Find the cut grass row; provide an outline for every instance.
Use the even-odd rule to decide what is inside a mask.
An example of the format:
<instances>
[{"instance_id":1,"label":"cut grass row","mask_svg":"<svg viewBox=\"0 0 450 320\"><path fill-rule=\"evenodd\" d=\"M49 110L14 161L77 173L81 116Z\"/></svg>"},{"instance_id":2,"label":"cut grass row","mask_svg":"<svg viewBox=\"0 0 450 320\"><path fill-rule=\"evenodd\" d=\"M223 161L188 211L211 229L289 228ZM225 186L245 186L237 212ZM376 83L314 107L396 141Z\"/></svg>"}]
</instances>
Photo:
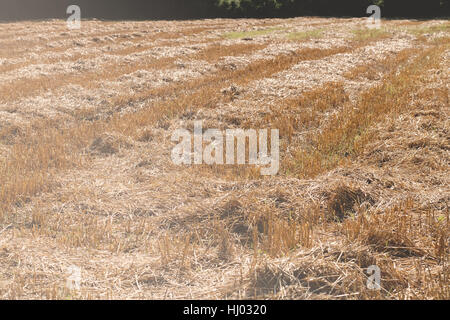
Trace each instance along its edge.
<instances>
[{"instance_id":1,"label":"cut grass row","mask_svg":"<svg viewBox=\"0 0 450 320\"><path fill-rule=\"evenodd\" d=\"M347 160L352 151L337 145L333 151L327 149L325 153L329 155L328 160L314 158L310 159L310 165L306 166L303 158L305 154L299 153L299 149L306 150L320 154L323 150L317 151L317 145L328 141L328 148L332 148L336 140L328 140L325 136L320 142L316 141L323 130L330 130L327 126L332 126L337 130L339 124L345 120L349 110L358 108L350 100L342 82L328 82L319 87L303 93L297 97L290 97L280 101L262 118L253 118L245 120L242 125L246 128L257 127L264 128L268 127L279 129L281 141L282 153L289 149L282 163L282 173L290 175L296 175L302 178L309 178L333 168L339 164L341 160ZM358 65L345 74L346 79L354 81L365 77L369 79L375 76L386 76L395 71L419 51L406 48L397 55L378 60L370 64ZM258 170L247 166L238 166L230 168L211 166L214 172L227 176L232 179L250 177L259 177ZM330 120L326 114L342 114L337 120L332 116ZM300 135L306 137L299 142L298 137ZM231 172L231 176L227 175Z\"/></svg>"},{"instance_id":2,"label":"cut grass row","mask_svg":"<svg viewBox=\"0 0 450 320\"><path fill-rule=\"evenodd\" d=\"M231 98L222 96L220 89L232 84L239 85L245 85L252 81L265 78L284 70L302 61L319 59L339 53L348 52L356 49L347 47L323 50L317 49L303 49L293 54L283 55L270 60L255 61L243 69L237 70L225 70L203 78L170 85L166 87L148 91L138 97L130 96L125 96L114 103L119 105L137 99L145 99L150 96L173 97L169 100L164 99L133 114L115 115L109 120L101 120L90 123L84 123L68 129L60 129L51 121L44 121L35 123L12 148L10 156L4 160L0 168L0 176L3 183L0 194L3 211L19 199L23 199L44 190L53 169L62 169L79 165L81 161L80 151L87 146L96 136L109 130L120 132L129 136L135 137L140 127L152 125L165 118L172 118L192 109L213 108L219 103Z\"/></svg>"},{"instance_id":3,"label":"cut grass row","mask_svg":"<svg viewBox=\"0 0 450 320\"><path fill-rule=\"evenodd\" d=\"M294 54L283 55L269 60L255 61L242 69L234 70L225 70L206 77L168 86L163 89L158 89L159 92L149 91L146 95L161 94L165 97L175 97L169 100L163 100L132 114L119 115L115 114L110 120L100 120L89 123L84 123L65 129L59 129L53 121L36 121L31 128L26 129L22 137L12 146L10 154L7 159L2 159L0 165L0 179L2 183L0 191L0 201L3 218L12 204L25 200L29 197L47 189L54 169L65 169L78 166L82 163L83 158L80 152L92 142L94 138L108 131L115 131L132 137L136 136L139 128L155 124L160 120L166 118L172 118L189 110L204 108L214 108L218 102L228 98L223 96L220 89L232 84L243 85L258 79L262 79L284 70L301 61L323 58L334 54L351 51L353 48L336 48L327 50L313 49L304 49ZM129 96L121 99L135 99L136 97ZM142 95L139 99L146 98Z\"/></svg>"},{"instance_id":4,"label":"cut grass row","mask_svg":"<svg viewBox=\"0 0 450 320\"><path fill-rule=\"evenodd\" d=\"M267 35L272 33L276 31L285 30L282 28L278 28L274 27L272 28L268 28L255 30L245 31L237 31L231 32L224 34L224 37L228 39L235 39L250 38Z\"/></svg>"},{"instance_id":5,"label":"cut grass row","mask_svg":"<svg viewBox=\"0 0 450 320\"><path fill-rule=\"evenodd\" d=\"M412 102L411 92L418 90L422 73L431 68L437 66L440 56L449 46L431 47L422 53L417 49L406 50L400 53L395 60L391 61L390 72L385 78L382 83L362 94L359 100L354 104L350 102L346 103L338 113L334 115L325 128L319 133L309 137L311 145L299 147L292 161L286 165L285 170L301 178L309 178L334 168L349 158L356 157L364 150L364 146L373 138L367 133L369 128L389 114L398 114L407 109ZM408 63L405 67L398 70L397 66L405 63L414 55L418 55L413 61Z\"/></svg>"},{"instance_id":6,"label":"cut grass row","mask_svg":"<svg viewBox=\"0 0 450 320\"><path fill-rule=\"evenodd\" d=\"M75 42L79 42L88 39L99 39L102 37L110 37L111 39L102 42L111 43L116 43L125 42L138 43L144 41L167 40L171 40L201 33L210 29L210 27L197 27L195 28L186 28L186 30L158 32L152 33L146 31L147 35L143 35L139 31L135 32L129 28L116 31L94 32L87 35L82 33L66 30L63 36L42 40L32 40L10 41L1 43L0 52L0 58L15 58L27 52L34 46L41 46L46 45L52 41L64 41L71 40L73 44L64 45L57 47L48 47L42 51L40 51L41 53L50 52L60 52L72 48ZM97 41L93 41L83 46L86 48L93 47L98 47Z\"/></svg>"},{"instance_id":7,"label":"cut grass row","mask_svg":"<svg viewBox=\"0 0 450 320\"><path fill-rule=\"evenodd\" d=\"M170 67L174 67L174 61L180 57L179 56L165 57L157 59L145 57L144 59L133 63L108 64L104 65L102 69L95 71L91 71L79 74L58 74L50 76L42 76L30 79L22 78L5 84L0 87L0 103L6 103L11 102L21 98L25 98L50 90L55 90L67 85L81 85L92 89L101 85L103 81L113 80L125 74L129 74L139 70L162 70ZM209 61L216 61L222 57L233 53L234 55L243 54L250 52L255 48L261 48L264 46L252 44L235 44L237 45L223 46L223 54L216 47L206 48L202 51L186 56L187 59L194 59L198 57L205 57L205 53L215 51L216 55L209 57Z\"/></svg>"},{"instance_id":8,"label":"cut grass row","mask_svg":"<svg viewBox=\"0 0 450 320\"><path fill-rule=\"evenodd\" d=\"M164 39L167 40L172 40L190 36L200 34L206 31L216 31L227 27L220 24L208 23L204 23L200 26L191 25L187 25L175 31L166 31L160 32L159 26L155 27L151 25L148 27L144 24L135 29L132 26L98 32L95 27L91 27L87 21L87 26L79 30L68 30L64 22L61 22L63 26L58 34L53 37L35 40L10 40L10 31L3 38L7 41L1 41L2 37L0 34L0 58L16 58L21 55L29 52L30 48L38 45L41 46L46 45L51 42L65 41L70 40L74 42L89 39L95 39L107 37L113 37L109 40L103 40L104 43L114 43L127 42L138 43L144 41L152 41ZM49 47L39 52L60 52L73 47L73 44L56 47ZM98 43L94 41L85 45L85 48L94 47L98 47ZM254 26L262 25L267 26L268 24L260 22L255 22ZM38 26L36 34L42 33ZM23 34L29 36L29 32ZM133 34L133 38L128 37ZM103 24L109 24L104 21ZM144 31L145 35L141 35Z\"/></svg>"},{"instance_id":9,"label":"cut grass row","mask_svg":"<svg viewBox=\"0 0 450 320\"><path fill-rule=\"evenodd\" d=\"M110 48L111 42L115 45L127 42L127 46L128 47L107 52L108 54L118 56L124 56L141 52L160 46L165 45L160 42L158 44L142 45L142 42L148 42L160 40L167 40L167 46L177 45L177 43L170 40L173 40L198 35L205 31L209 30L209 27L195 28L177 32L162 32L154 34L150 36L133 36L132 40L127 37L118 37L120 38L100 42L107 44L102 47L96 42L91 42L87 45L83 45L83 51L84 52L69 56L59 55L61 56L54 56L43 59L27 59L27 61L10 64L5 64L0 66L0 72L8 72L29 66L35 64L47 64L76 61L82 59L85 61L97 57L100 53L89 51L90 48L94 48L97 50L103 48ZM75 44L70 44L59 47L46 49L40 52L41 54L50 53L61 53L76 46ZM214 41L214 39L210 39L206 40L200 40L189 42L192 44ZM8 57L17 57L17 53L12 50L8 50ZM80 39L76 38L72 41L80 41ZM124 36L129 35L129 32L123 34ZM130 43L136 44L131 46ZM0 58L8 58L4 56Z\"/></svg>"},{"instance_id":10,"label":"cut grass row","mask_svg":"<svg viewBox=\"0 0 450 320\"><path fill-rule=\"evenodd\" d=\"M377 39L383 39L388 38L391 34L386 28L374 29L363 28L363 29L352 30L353 38L354 40L361 41ZM224 37L228 39L244 39L258 37L268 35L273 33L277 31L287 31L287 28L267 28L258 30L242 31L232 32L224 34ZM315 29L302 31L290 32L285 34L285 37L290 40L304 40L317 39L322 38L325 30L324 28L317 28Z\"/></svg>"}]
</instances>

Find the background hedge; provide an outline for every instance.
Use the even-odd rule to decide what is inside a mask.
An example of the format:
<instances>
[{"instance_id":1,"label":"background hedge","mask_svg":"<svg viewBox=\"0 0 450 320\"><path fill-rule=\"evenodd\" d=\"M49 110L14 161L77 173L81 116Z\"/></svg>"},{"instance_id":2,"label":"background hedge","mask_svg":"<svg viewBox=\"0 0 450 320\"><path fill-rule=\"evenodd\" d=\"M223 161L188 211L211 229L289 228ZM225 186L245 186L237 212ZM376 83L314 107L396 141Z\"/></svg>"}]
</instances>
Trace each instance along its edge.
<instances>
[{"instance_id":1,"label":"background hedge","mask_svg":"<svg viewBox=\"0 0 450 320\"><path fill-rule=\"evenodd\" d=\"M383 17L400 17L427 18L449 16L450 11L449 0L418 0L414 1L408 0L0 0L0 20L46 19L51 18L67 18L65 11L70 4L78 4L82 10L82 17L87 18L110 19L182 19L228 17L262 17L327 16L349 16L360 17L365 16L366 8L371 4L381 5Z\"/></svg>"}]
</instances>

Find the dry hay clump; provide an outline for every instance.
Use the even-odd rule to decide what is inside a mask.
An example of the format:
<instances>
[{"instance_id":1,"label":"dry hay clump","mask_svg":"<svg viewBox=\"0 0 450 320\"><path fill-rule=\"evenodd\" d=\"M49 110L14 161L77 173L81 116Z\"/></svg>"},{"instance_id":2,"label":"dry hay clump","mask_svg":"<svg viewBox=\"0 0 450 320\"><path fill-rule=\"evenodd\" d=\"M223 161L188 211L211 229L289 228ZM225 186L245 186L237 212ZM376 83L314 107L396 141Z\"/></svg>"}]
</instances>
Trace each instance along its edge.
<instances>
[{"instance_id":1,"label":"dry hay clump","mask_svg":"<svg viewBox=\"0 0 450 320\"><path fill-rule=\"evenodd\" d=\"M231 85L230 87L223 89L222 89L221 93L226 96L227 96L233 101L239 97L244 91L244 88L235 85Z\"/></svg>"},{"instance_id":2,"label":"dry hay clump","mask_svg":"<svg viewBox=\"0 0 450 320\"><path fill-rule=\"evenodd\" d=\"M432 219L427 219L429 225L421 221L421 215L432 217L432 213L428 210L417 208L417 204L410 200L399 205L377 212L362 214L357 219L347 220L342 226L350 241L358 240L361 244L367 245L375 252L386 253L393 257L428 257L438 260L443 258L448 252L448 247L446 243L448 240L448 230L442 220L437 222Z\"/></svg>"},{"instance_id":3,"label":"dry hay clump","mask_svg":"<svg viewBox=\"0 0 450 320\"><path fill-rule=\"evenodd\" d=\"M128 149L132 147L133 143L131 139L127 137L117 133L104 133L93 140L88 149L88 152L93 155L103 156L107 156L117 154L122 149Z\"/></svg>"},{"instance_id":4,"label":"dry hay clump","mask_svg":"<svg viewBox=\"0 0 450 320\"><path fill-rule=\"evenodd\" d=\"M257 204L256 199L244 199L240 200L233 198L228 200L218 208L220 222L225 230L240 244L249 248L253 248L261 244L263 250L268 253L274 255L279 255L284 249L288 250L289 245L282 243L274 247L273 241L277 240L277 235L280 236L285 232L289 233L293 231L297 225L295 223L291 224L277 207L264 204ZM279 230L280 228L285 230Z\"/></svg>"},{"instance_id":5,"label":"dry hay clump","mask_svg":"<svg viewBox=\"0 0 450 320\"><path fill-rule=\"evenodd\" d=\"M144 130L139 130L139 131L136 137L136 140L140 142L149 142L153 141L154 137L154 130L148 129L142 129Z\"/></svg>"},{"instance_id":6,"label":"dry hay clump","mask_svg":"<svg viewBox=\"0 0 450 320\"><path fill-rule=\"evenodd\" d=\"M358 213L362 207L366 208L370 206L374 205L375 201L370 194L365 193L359 188L352 187L350 186L340 185L333 191L330 198L328 202L328 210L331 217L336 220L341 221L347 217L354 214Z\"/></svg>"},{"instance_id":7,"label":"dry hay clump","mask_svg":"<svg viewBox=\"0 0 450 320\"><path fill-rule=\"evenodd\" d=\"M24 136L24 130L22 127L12 124L14 125L7 125L3 127L0 124L0 143L2 143L6 145L10 145L14 144L17 139Z\"/></svg>"},{"instance_id":8,"label":"dry hay clump","mask_svg":"<svg viewBox=\"0 0 450 320\"><path fill-rule=\"evenodd\" d=\"M252 239L252 235L253 225L250 217L246 216L244 211L245 209L242 203L237 199L230 199L223 204L218 210L220 214L219 218L225 225L227 230L231 231L233 234L237 235L242 242L246 242Z\"/></svg>"},{"instance_id":9,"label":"dry hay clump","mask_svg":"<svg viewBox=\"0 0 450 320\"><path fill-rule=\"evenodd\" d=\"M409 236L399 233L396 229L387 227L383 229L379 228L371 228L367 230L362 241L368 243L377 251L383 252L388 251L392 256L401 257L420 256L424 256L425 252L416 247L416 246L412 240L407 237Z\"/></svg>"},{"instance_id":10,"label":"dry hay clump","mask_svg":"<svg viewBox=\"0 0 450 320\"><path fill-rule=\"evenodd\" d=\"M251 283L251 288L250 293L257 297L262 296L269 295L273 298L280 299L303 299L320 298L324 299L348 297L352 287L356 287L360 288L364 287L365 277L362 272L363 270L357 266L342 263L336 264L327 258L321 258L307 255L303 257L297 257L295 261L289 261L267 262L255 269ZM344 273L341 268L345 269Z\"/></svg>"}]
</instances>

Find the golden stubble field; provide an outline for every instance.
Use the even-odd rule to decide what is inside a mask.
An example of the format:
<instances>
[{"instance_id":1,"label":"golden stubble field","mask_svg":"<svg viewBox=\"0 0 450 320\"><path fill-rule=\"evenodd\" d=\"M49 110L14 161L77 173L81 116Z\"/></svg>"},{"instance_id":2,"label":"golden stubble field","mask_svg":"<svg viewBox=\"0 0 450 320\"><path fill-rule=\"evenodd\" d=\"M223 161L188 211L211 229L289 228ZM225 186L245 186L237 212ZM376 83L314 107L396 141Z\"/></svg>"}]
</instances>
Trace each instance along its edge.
<instances>
[{"instance_id":1,"label":"golden stubble field","mask_svg":"<svg viewBox=\"0 0 450 320\"><path fill-rule=\"evenodd\" d=\"M366 29L366 19L298 18L294 19L121 22L83 21L81 30L68 30L64 21L0 23L0 299L449 299L449 89L449 21L384 20L381 29ZM276 176L261 176L257 167L248 165L215 165L175 166L171 161L172 133L179 128L192 129L196 120L203 120L203 128L271 128L280 130L280 170ZM381 290L367 289L367 267L375 265L381 269ZM79 268L79 288L66 284L74 268Z\"/></svg>"}]
</instances>

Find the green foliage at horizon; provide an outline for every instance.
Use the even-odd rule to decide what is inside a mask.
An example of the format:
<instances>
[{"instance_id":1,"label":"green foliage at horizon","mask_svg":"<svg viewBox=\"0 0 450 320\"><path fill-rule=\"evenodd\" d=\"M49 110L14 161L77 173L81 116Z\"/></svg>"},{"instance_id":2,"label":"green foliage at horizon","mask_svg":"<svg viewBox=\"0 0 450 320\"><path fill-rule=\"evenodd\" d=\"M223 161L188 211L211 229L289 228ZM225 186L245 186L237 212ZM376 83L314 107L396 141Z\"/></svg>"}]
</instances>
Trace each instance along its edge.
<instances>
[{"instance_id":1,"label":"green foliage at horizon","mask_svg":"<svg viewBox=\"0 0 450 320\"><path fill-rule=\"evenodd\" d=\"M314 15L323 16L357 16L361 17L366 16L367 7L373 4L380 6L382 10L382 17L436 17L443 16L450 11L450 0L429 0L425 1L397 0L215 0L215 4L227 15L231 17L285 17Z\"/></svg>"}]
</instances>

